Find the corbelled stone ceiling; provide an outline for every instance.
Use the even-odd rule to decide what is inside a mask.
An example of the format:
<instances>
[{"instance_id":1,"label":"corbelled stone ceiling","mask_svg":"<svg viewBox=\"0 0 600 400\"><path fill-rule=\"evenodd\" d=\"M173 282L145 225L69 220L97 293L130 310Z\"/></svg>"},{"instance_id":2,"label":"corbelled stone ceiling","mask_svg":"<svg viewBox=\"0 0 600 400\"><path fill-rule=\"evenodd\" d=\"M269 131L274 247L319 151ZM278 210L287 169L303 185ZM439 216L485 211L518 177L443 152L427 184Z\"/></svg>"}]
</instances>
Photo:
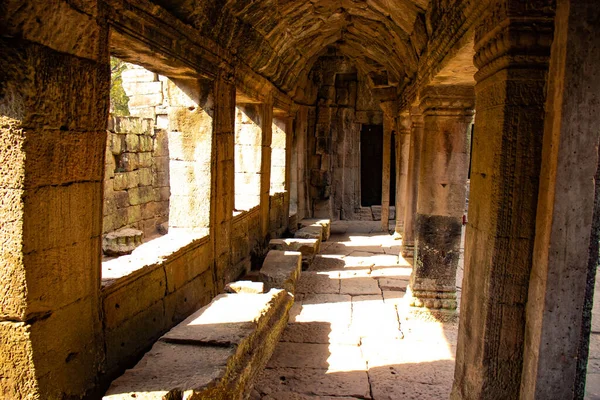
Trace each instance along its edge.
<instances>
[{"instance_id":1,"label":"corbelled stone ceiling","mask_svg":"<svg viewBox=\"0 0 600 400\"><path fill-rule=\"evenodd\" d=\"M153 0L158 4L235 54L244 62L285 91L293 93L298 85L302 85L317 58L329 47L334 47L354 62L360 71L372 77L372 82L382 86L401 86L415 75L418 58L427 44L428 32L425 15L430 0Z\"/></svg>"}]
</instances>

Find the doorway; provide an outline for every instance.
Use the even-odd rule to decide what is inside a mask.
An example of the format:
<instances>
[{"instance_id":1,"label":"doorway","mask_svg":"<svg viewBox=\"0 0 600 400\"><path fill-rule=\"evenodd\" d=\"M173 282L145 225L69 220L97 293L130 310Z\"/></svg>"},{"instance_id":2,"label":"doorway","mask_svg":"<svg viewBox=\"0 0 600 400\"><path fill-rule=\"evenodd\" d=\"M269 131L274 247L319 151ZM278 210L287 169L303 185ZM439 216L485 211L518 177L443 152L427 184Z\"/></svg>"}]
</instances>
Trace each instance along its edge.
<instances>
[{"instance_id":1,"label":"doorway","mask_svg":"<svg viewBox=\"0 0 600 400\"><path fill-rule=\"evenodd\" d=\"M383 125L363 125L361 130L360 145L361 173L361 206L368 207L375 205L381 205L382 186L383 146ZM396 170L395 165L395 135L392 134L390 157L390 205L394 206L395 202Z\"/></svg>"}]
</instances>

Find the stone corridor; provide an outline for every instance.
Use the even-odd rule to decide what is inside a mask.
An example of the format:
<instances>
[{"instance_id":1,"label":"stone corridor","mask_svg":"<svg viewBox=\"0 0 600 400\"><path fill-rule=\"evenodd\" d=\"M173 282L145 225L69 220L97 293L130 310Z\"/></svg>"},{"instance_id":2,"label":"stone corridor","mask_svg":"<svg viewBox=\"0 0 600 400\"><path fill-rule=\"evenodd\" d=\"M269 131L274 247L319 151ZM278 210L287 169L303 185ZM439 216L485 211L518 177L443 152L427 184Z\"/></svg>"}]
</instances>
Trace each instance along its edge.
<instances>
[{"instance_id":1,"label":"stone corridor","mask_svg":"<svg viewBox=\"0 0 600 400\"><path fill-rule=\"evenodd\" d=\"M405 259L398 257L401 241L381 232L378 222L355 222L337 221L332 224L332 235L328 242L322 242L321 251L307 271L303 271L298 284L295 302L291 310L289 323L266 369L258 378L253 394L254 399L276 400L297 399L440 399L449 397L453 378L458 324L417 321L407 316L404 298L412 267Z\"/></svg>"}]
</instances>

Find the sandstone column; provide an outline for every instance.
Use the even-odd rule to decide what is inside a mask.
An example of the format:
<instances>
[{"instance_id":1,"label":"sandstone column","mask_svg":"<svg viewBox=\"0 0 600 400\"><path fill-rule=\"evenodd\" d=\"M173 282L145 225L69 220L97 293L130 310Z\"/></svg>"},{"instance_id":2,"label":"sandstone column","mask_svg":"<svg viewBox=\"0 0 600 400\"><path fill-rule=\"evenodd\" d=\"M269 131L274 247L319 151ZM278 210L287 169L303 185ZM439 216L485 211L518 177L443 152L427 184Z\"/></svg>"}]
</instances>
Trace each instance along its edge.
<instances>
[{"instance_id":1,"label":"sandstone column","mask_svg":"<svg viewBox=\"0 0 600 400\"><path fill-rule=\"evenodd\" d=\"M288 116L285 119L286 147L285 176L285 189L283 211L283 221L284 225L281 229L286 230L289 226L290 197L291 195L291 180L292 172L291 174L293 146L293 131L294 119Z\"/></svg>"},{"instance_id":2,"label":"sandstone column","mask_svg":"<svg viewBox=\"0 0 600 400\"><path fill-rule=\"evenodd\" d=\"M441 319L455 319L456 297L456 270L458 264L468 168L468 153L467 139L468 129L473 117L474 99L473 87L468 86L441 86L425 88L421 95L421 106L424 118L424 132L421 151L416 221L415 256L410 286L413 297L411 304L415 313L427 313Z\"/></svg>"},{"instance_id":3,"label":"sandstone column","mask_svg":"<svg viewBox=\"0 0 600 400\"><path fill-rule=\"evenodd\" d=\"M410 144L411 140L410 129L410 115L406 112L400 114L397 119L397 130L395 131L396 173L395 219L395 235L400 238L403 231L405 212L408 173L410 152Z\"/></svg>"},{"instance_id":4,"label":"sandstone column","mask_svg":"<svg viewBox=\"0 0 600 400\"><path fill-rule=\"evenodd\" d=\"M235 125L235 87L229 76L225 71L221 71L215 80L214 89L214 99L215 97L213 128L213 180L211 206L213 216L211 219L213 223L212 235L215 245L215 276L217 293L221 291L226 279L226 272L231 263L230 257L231 241L231 223L234 206L235 188L234 189L235 175L234 159L235 149L234 139Z\"/></svg>"},{"instance_id":5,"label":"sandstone column","mask_svg":"<svg viewBox=\"0 0 600 400\"><path fill-rule=\"evenodd\" d=\"M476 114L470 189L469 220L466 231L465 258L460 325L452 399L483 399L518 398L523 364L523 349L525 329L525 309L531 271L543 136L545 91L550 46L553 35L553 0L530 2L511 0L497 0L488 8L492 11L483 18L475 32L476 98Z\"/></svg>"},{"instance_id":6,"label":"sandstone column","mask_svg":"<svg viewBox=\"0 0 600 400\"><path fill-rule=\"evenodd\" d=\"M383 112L383 141L382 164L382 185L381 208L381 228L383 232L387 232L389 229L389 212L390 200L391 158L391 138L396 129L395 118L397 110L397 106L396 102L390 101L380 102L380 106Z\"/></svg>"},{"instance_id":7,"label":"sandstone column","mask_svg":"<svg viewBox=\"0 0 600 400\"><path fill-rule=\"evenodd\" d=\"M103 176L110 83L107 27L99 25L89 4L72 7L64 2L54 9L43 3L3 3L5 13L0 18L3 34L0 41L0 279L0 397L8 399L45 398L82 398L94 385L104 359L102 327L100 319L100 290ZM60 23L62 33L56 35L48 33L57 31L47 21ZM34 25L40 28L37 32L20 29ZM6 15L12 18L10 25L1 22ZM45 23L35 18L43 14Z\"/></svg>"},{"instance_id":8,"label":"sandstone column","mask_svg":"<svg viewBox=\"0 0 600 400\"><path fill-rule=\"evenodd\" d=\"M263 239L268 240L270 225L270 197L271 175L271 150L272 134L273 110L272 99L263 104L262 120L262 142L261 165L261 182L260 201L261 229Z\"/></svg>"},{"instance_id":9,"label":"sandstone column","mask_svg":"<svg viewBox=\"0 0 600 400\"><path fill-rule=\"evenodd\" d=\"M421 143L423 132L423 118L419 107L412 107L410 111L411 127L409 156L407 178L404 212L404 219L401 255L404 257L410 258L414 256L414 239L415 235L414 224L417 208L419 174L421 150Z\"/></svg>"},{"instance_id":10,"label":"sandstone column","mask_svg":"<svg viewBox=\"0 0 600 400\"><path fill-rule=\"evenodd\" d=\"M546 112L533 262L527 303L523 375L521 379L521 398L539 398L584 399L595 275L598 259L598 247L600 172L598 168L598 150L600 126L600 38L596 35L589 35L588 28L600 21L600 8L591 1L583 2L561 0L557 2L555 31L551 54Z\"/></svg>"}]
</instances>

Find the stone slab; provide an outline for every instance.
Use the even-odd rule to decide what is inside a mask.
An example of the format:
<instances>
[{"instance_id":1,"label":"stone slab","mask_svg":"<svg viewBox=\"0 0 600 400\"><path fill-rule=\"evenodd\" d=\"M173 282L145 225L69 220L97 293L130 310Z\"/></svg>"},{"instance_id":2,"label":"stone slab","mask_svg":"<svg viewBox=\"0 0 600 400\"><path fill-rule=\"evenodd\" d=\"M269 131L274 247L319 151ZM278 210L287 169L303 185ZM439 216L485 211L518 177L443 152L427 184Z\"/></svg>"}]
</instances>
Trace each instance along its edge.
<instances>
[{"instance_id":1,"label":"stone slab","mask_svg":"<svg viewBox=\"0 0 600 400\"><path fill-rule=\"evenodd\" d=\"M259 273L259 278L265 285L267 289L277 288L286 290L294 295L296 289L296 285L301 273L302 254L300 252L290 251L270 250L267 254Z\"/></svg>"},{"instance_id":2,"label":"stone slab","mask_svg":"<svg viewBox=\"0 0 600 400\"><path fill-rule=\"evenodd\" d=\"M323 228L322 241L328 241L331 235L331 219L302 219L299 224L301 228L307 227L316 224L321 225Z\"/></svg>"},{"instance_id":3,"label":"stone slab","mask_svg":"<svg viewBox=\"0 0 600 400\"><path fill-rule=\"evenodd\" d=\"M272 369L266 369L260 376L256 385L257 390L262 393L272 396L272 398L281 400L286 399L285 393L293 392L300 394L322 396L351 397L355 397L363 399L371 399L367 373L363 371L353 371L334 373L328 373L327 369L295 368L274 368Z\"/></svg>"},{"instance_id":4,"label":"stone slab","mask_svg":"<svg viewBox=\"0 0 600 400\"><path fill-rule=\"evenodd\" d=\"M199 310L158 341L137 365L112 383L104 399L171 399L194 398L246 398L250 392L256 376L265 366L276 346L287 321L287 316L294 298L283 290L273 290L266 294L225 294L216 297L210 305Z\"/></svg>"},{"instance_id":5,"label":"stone slab","mask_svg":"<svg viewBox=\"0 0 600 400\"><path fill-rule=\"evenodd\" d=\"M159 400L173 398L181 398L183 392L182 387L191 390L198 390L223 377L225 373L228 359L235 354L235 349L231 347L207 347L157 342L138 364L132 369L126 371L124 375L115 380L103 398L104 400L137 399L149 400L154 399Z\"/></svg>"},{"instance_id":6,"label":"stone slab","mask_svg":"<svg viewBox=\"0 0 600 400\"><path fill-rule=\"evenodd\" d=\"M316 239L320 242L322 241L323 227L319 225L315 224L314 225L308 226L300 229L294 233L294 238L305 239ZM317 249L318 253L320 250L320 244Z\"/></svg>"},{"instance_id":7,"label":"stone slab","mask_svg":"<svg viewBox=\"0 0 600 400\"><path fill-rule=\"evenodd\" d=\"M242 293L218 295L207 305L191 315L164 335L160 340L173 343L185 343L227 345L238 344L245 338L257 329L259 320L270 311L285 293L281 290L274 289L264 294L252 294Z\"/></svg>"},{"instance_id":8,"label":"stone slab","mask_svg":"<svg viewBox=\"0 0 600 400\"><path fill-rule=\"evenodd\" d=\"M300 343L286 342L280 342L267 365L267 368L304 368L327 369L329 373L349 370L356 371L366 371L366 363L362 356L359 346L355 345L333 344Z\"/></svg>"},{"instance_id":9,"label":"stone slab","mask_svg":"<svg viewBox=\"0 0 600 400\"><path fill-rule=\"evenodd\" d=\"M339 271L321 271L317 272L311 271L305 271L297 285L297 293L309 293L332 294L338 294L340 289Z\"/></svg>"},{"instance_id":10,"label":"stone slab","mask_svg":"<svg viewBox=\"0 0 600 400\"><path fill-rule=\"evenodd\" d=\"M318 251L320 245L318 239L287 238L285 239L273 239L269 241L269 250L292 251L298 251L302 253L302 270L307 270L312 263L314 258Z\"/></svg>"},{"instance_id":11,"label":"stone slab","mask_svg":"<svg viewBox=\"0 0 600 400\"><path fill-rule=\"evenodd\" d=\"M264 293L264 282L255 282L246 280L244 281L239 281L231 282L225 285L224 291L227 293L249 293L247 294L253 293L255 294Z\"/></svg>"}]
</instances>

